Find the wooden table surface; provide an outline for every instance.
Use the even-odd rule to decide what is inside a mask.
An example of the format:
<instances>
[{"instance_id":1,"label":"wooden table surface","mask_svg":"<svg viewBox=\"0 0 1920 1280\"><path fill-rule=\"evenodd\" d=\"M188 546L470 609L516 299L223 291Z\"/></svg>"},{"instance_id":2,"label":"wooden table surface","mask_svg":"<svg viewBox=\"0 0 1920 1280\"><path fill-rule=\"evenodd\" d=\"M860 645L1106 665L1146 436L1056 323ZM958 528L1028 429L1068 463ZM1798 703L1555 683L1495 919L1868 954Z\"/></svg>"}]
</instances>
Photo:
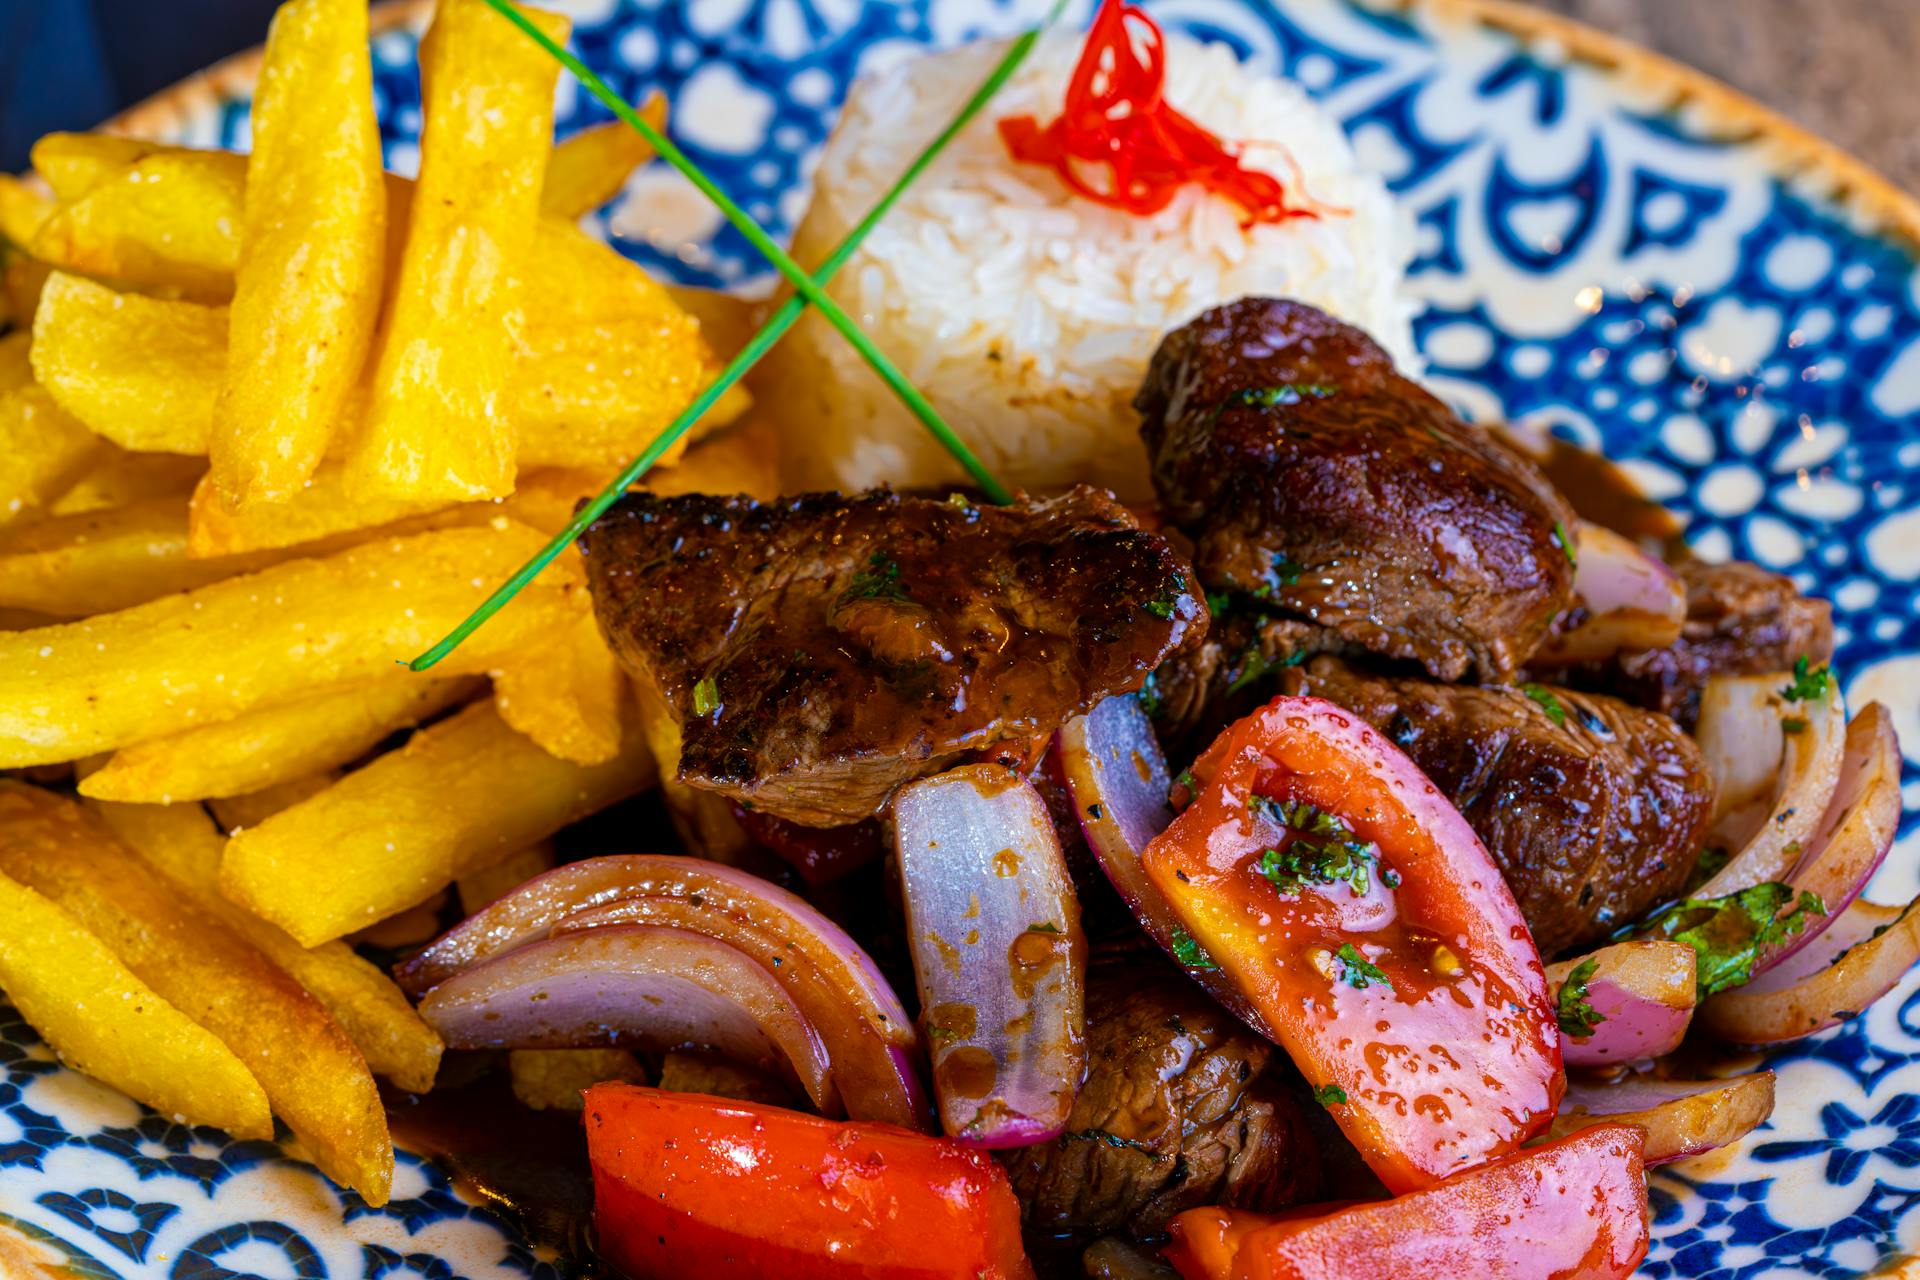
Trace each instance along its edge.
<instances>
[{"instance_id":1,"label":"wooden table surface","mask_svg":"<svg viewBox=\"0 0 1920 1280\"><path fill-rule=\"evenodd\" d=\"M1543 6L1650 47L1713 75L1851 151L1909 190L1920 191L1920 0L1534 0Z\"/></svg>"}]
</instances>

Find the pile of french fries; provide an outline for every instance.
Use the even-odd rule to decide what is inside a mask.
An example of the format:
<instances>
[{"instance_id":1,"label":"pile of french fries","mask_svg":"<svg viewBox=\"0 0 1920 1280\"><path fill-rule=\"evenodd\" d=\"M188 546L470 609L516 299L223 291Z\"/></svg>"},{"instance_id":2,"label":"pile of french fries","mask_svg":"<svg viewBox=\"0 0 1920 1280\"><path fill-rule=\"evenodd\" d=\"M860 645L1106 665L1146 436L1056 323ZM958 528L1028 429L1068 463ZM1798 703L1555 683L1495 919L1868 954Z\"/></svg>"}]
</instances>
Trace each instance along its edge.
<instances>
[{"instance_id":1,"label":"pile of french fries","mask_svg":"<svg viewBox=\"0 0 1920 1280\"><path fill-rule=\"evenodd\" d=\"M430 674L399 666L453 628L690 400L719 367L701 324L671 293L577 227L649 156L639 137L617 123L551 143L557 64L480 0L442 0L420 51L424 121L417 181L383 173L369 66L366 0L291 0L271 28L245 156L95 134L44 138L28 178L0 177L0 987L65 1061L178 1120L263 1138L282 1120L322 1170L375 1205L388 1198L394 1156L374 1076L414 1092L431 1087L443 1047L386 975L350 945L359 932L432 904L451 886L478 903L551 864L555 831L655 784L656 768L626 682L596 629L576 553L570 551ZM774 492L770 442L739 426L696 446L644 481L666 491ZM723 426L746 407L735 393L699 429ZM536 15L548 34L565 39L563 18Z\"/></svg>"}]
</instances>

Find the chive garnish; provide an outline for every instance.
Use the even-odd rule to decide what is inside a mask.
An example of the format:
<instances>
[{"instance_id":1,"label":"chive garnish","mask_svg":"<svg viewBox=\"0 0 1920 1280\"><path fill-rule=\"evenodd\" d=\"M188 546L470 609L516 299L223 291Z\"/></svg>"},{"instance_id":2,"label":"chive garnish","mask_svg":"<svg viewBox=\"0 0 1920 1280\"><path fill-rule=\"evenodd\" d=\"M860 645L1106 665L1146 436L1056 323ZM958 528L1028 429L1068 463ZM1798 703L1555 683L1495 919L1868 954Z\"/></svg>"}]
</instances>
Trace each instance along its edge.
<instances>
[{"instance_id":1,"label":"chive garnish","mask_svg":"<svg viewBox=\"0 0 1920 1280\"><path fill-rule=\"evenodd\" d=\"M610 110L649 139L657 153L691 179L794 284L798 294L788 299L707 387L560 532L443 639L407 664L413 671L429 670L489 619L571 544L647 471L791 328L811 301L821 302L821 311L883 375L901 376L822 290L907 189L992 98L1028 56L1041 34L1061 17L1066 0L1056 0L1040 26L1021 34L948 126L936 136L810 278L749 217L718 190L679 149L644 120L587 67L544 35L508 0L486 0L494 8L562 62ZM894 388L995 504L1011 502L1011 496L903 378Z\"/></svg>"}]
</instances>

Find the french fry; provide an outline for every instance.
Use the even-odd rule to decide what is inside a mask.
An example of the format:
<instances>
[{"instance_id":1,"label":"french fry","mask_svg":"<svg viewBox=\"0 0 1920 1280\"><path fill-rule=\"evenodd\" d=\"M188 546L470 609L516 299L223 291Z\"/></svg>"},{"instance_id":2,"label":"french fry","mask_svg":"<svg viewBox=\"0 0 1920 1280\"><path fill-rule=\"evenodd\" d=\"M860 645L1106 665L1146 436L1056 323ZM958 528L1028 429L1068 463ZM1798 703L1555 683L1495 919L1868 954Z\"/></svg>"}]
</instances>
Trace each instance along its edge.
<instances>
[{"instance_id":1,"label":"french fry","mask_svg":"<svg viewBox=\"0 0 1920 1280\"><path fill-rule=\"evenodd\" d=\"M620 755L600 765L580 766L558 759L507 726L489 701L416 733L403 748L378 758L321 794L234 835L227 847L220 884L228 896L310 946L332 939L404 910L454 881L652 784L656 773L639 732L631 733Z\"/></svg>"},{"instance_id":2,"label":"french fry","mask_svg":"<svg viewBox=\"0 0 1920 1280\"><path fill-rule=\"evenodd\" d=\"M521 322L521 283L536 230L540 185L551 144L553 101L558 64L481 0L441 0L420 51L424 114L421 171L411 205L406 242L390 295L367 418L347 452L348 474L372 493L452 500L502 497L513 489L515 439L503 396L515 331ZM553 38L564 41L570 24L558 15L524 11Z\"/></svg>"},{"instance_id":3,"label":"french fry","mask_svg":"<svg viewBox=\"0 0 1920 1280\"><path fill-rule=\"evenodd\" d=\"M340 776L340 771L331 769L290 779L256 791L229 797L216 797L207 801L207 805L222 828L230 834L235 830L255 825L276 813L315 795L331 786Z\"/></svg>"},{"instance_id":4,"label":"french fry","mask_svg":"<svg viewBox=\"0 0 1920 1280\"><path fill-rule=\"evenodd\" d=\"M584 1107L583 1091L595 1084L615 1080L636 1085L648 1082L645 1068L631 1052L617 1048L594 1049L513 1050L508 1053L509 1076L516 1099L533 1110L583 1111Z\"/></svg>"},{"instance_id":5,"label":"french fry","mask_svg":"<svg viewBox=\"0 0 1920 1280\"><path fill-rule=\"evenodd\" d=\"M47 510L49 515L72 515L124 506L150 497L173 496L184 502L205 470L204 458L164 453L143 453L126 450L101 440L94 460L71 486L59 494Z\"/></svg>"},{"instance_id":6,"label":"french fry","mask_svg":"<svg viewBox=\"0 0 1920 1280\"><path fill-rule=\"evenodd\" d=\"M171 593L189 590L288 558L291 553L263 553L206 560L187 558L187 514L179 497L159 497L119 507L45 519L0 532L0 606L29 609L68 619L129 608Z\"/></svg>"},{"instance_id":7,"label":"french fry","mask_svg":"<svg viewBox=\"0 0 1920 1280\"><path fill-rule=\"evenodd\" d=\"M430 679L403 673L362 687L331 690L176 734L123 747L103 766L81 782L81 794L97 799L150 804L241 796L346 764L378 745L382 740L474 695L480 687L475 678Z\"/></svg>"},{"instance_id":8,"label":"french fry","mask_svg":"<svg viewBox=\"0 0 1920 1280\"><path fill-rule=\"evenodd\" d=\"M605 205L620 193L630 175L653 158L654 150L644 136L623 121L613 120L578 131L555 145L548 162L541 194L541 212L561 218L575 220ZM667 103L663 95L654 92L639 109L639 115L657 130L666 129Z\"/></svg>"},{"instance_id":9,"label":"french fry","mask_svg":"<svg viewBox=\"0 0 1920 1280\"><path fill-rule=\"evenodd\" d=\"M688 450L677 463L653 468L643 478L638 488L668 496L692 493L746 494L766 502L780 493L779 458L779 436L766 421L751 417L745 422L705 438Z\"/></svg>"},{"instance_id":10,"label":"french fry","mask_svg":"<svg viewBox=\"0 0 1920 1280\"><path fill-rule=\"evenodd\" d=\"M102 1081L180 1123L214 1126L240 1138L265 1139L273 1133L265 1092L231 1049L148 987L102 942L51 901L4 875L0 875L0 989L66 1065ZM16 837L0 828L0 843Z\"/></svg>"},{"instance_id":11,"label":"french fry","mask_svg":"<svg viewBox=\"0 0 1920 1280\"><path fill-rule=\"evenodd\" d=\"M226 501L236 507L283 500L301 489L322 457L367 361L380 308L386 237L386 207L380 137L374 111L367 37L367 7L363 0L289 0L273 20L253 108L252 150L248 161L239 262L234 284L226 381L216 405L211 443L212 481Z\"/></svg>"},{"instance_id":12,"label":"french fry","mask_svg":"<svg viewBox=\"0 0 1920 1280\"><path fill-rule=\"evenodd\" d=\"M211 471L195 488L189 510L189 554L197 558L226 555L246 550L293 546L352 531L403 525L413 517L446 507L445 502L364 493L348 482L339 463L322 463L304 487L282 499L235 508L222 499Z\"/></svg>"},{"instance_id":13,"label":"french fry","mask_svg":"<svg viewBox=\"0 0 1920 1280\"><path fill-rule=\"evenodd\" d=\"M555 852L551 840L542 840L499 861L459 877L456 882L456 889L463 914L472 915L533 877L553 868L555 864Z\"/></svg>"},{"instance_id":14,"label":"french fry","mask_svg":"<svg viewBox=\"0 0 1920 1280\"><path fill-rule=\"evenodd\" d=\"M397 674L395 663L433 644L467 616L489 591L544 544L543 534L502 520L497 527L449 530L368 543L326 558L298 560L81 622L0 635L0 768L57 762L227 719L320 692ZM484 672L534 640L572 624L588 606L578 573L563 561L548 570L438 666L436 677Z\"/></svg>"},{"instance_id":15,"label":"french fry","mask_svg":"<svg viewBox=\"0 0 1920 1280\"><path fill-rule=\"evenodd\" d=\"M598 764L619 754L630 706L625 677L591 614L585 614L564 633L503 663L494 680L494 703L503 721L553 755L581 764Z\"/></svg>"},{"instance_id":16,"label":"french fry","mask_svg":"<svg viewBox=\"0 0 1920 1280\"><path fill-rule=\"evenodd\" d=\"M0 527L37 516L101 456L107 446L56 406L49 395L33 381L28 352L31 339L28 333L0 335L0 461Z\"/></svg>"},{"instance_id":17,"label":"french fry","mask_svg":"<svg viewBox=\"0 0 1920 1280\"><path fill-rule=\"evenodd\" d=\"M326 1008L363 1056L369 1069L413 1093L430 1090L444 1046L439 1036L418 1015L403 993L386 974L339 941L306 950L278 929L238 908L219 893L218 874L225 841L201 805L141 805L92 802L90 806L121 841L186 890L195 906L222 919L295 980Z\"/></svg>"},{"instance_id":18,"label":"french fry","mask_svg":"<svg viewBox=\"0 0 1920 1280\"><path fill-rule=\"evenodd\" d=\"M98 434L129 450L206 454L212 407L226 363L227 309L122 292L60 271L46 280L36 314L31 358L35 376L63 409Z\"/></svg>"},{"instance_id":19,"label":"french fry","mask_svg":"<svg viewBox=\"0 0 1920 1280\"><path fill-rule=\"evenodd\" d=\"M57 208L53 201L29 184L9 174L0 173L0 238L23 250L31 246L45 222Z\"/></svg>"},{"instance_id":20,"label":"french fry","mask_svg":"<svg viewBox=\"0 0 1920 1280\"><path fill-rule=\"evenodd\" d=\"M186 148L171 147L151 141L101 133L55 132L41 136L31 147L30 160L34 169L59 199L69 201L79 198L108 178L146 157L163 151L186 152Z\"/></svg>"},{"instance_id":21,"label":"french fry","mask_svg":"<svg viewBox=\"0 0 1920 1280\"><path fill-rule=\"evenodd\" d=\"M60 206L41 226L29 247L34 256L64 271L206 302L220 302L230 297L239 244L239 221L206 214L236 205L244 186L246 157L233 153L156 151L103 178L78 198Z\"/></svg>"},{"instance_id":22,"label":"french fry","mask_svg":"<svg viewBox=\"0 0 1920 1280\"><path fill-rule=\"evenodd\" d=\"M322 1171L377 1206L388 1197L393 1167L393 1151L379 1095L366 1063L337 1023L300 985L215 914L196 906L181 886L126 847L99 820L74 801L24 784L0 782L0 871L53 901L108 946L142 982L234 1050L254 1075L272 1108L302 1141Z\"/></svg>"}]
</instances>

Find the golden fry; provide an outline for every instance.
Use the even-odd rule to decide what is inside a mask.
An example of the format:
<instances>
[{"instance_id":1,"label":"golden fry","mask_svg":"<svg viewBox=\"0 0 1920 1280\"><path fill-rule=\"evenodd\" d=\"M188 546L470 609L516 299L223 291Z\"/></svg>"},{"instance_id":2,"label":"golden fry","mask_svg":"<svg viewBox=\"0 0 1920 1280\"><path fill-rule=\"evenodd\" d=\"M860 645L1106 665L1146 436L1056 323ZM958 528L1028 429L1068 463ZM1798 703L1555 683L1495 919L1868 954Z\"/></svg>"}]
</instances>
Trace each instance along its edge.
<instances>
[{"instance_id":1,"label":"golden fry","mask_svg":"<svg viewBox=\"0 0 1920 1280\"><path fill-rule=\"evenodd\" d=\"M79 785L82 794L98 799L151 804L239 796L260 791L343 765L366 753L391 734L420 722L477 693L480 682L472 678L435 679L404 673L365 686L331 690L176 734L123 747Z\"/></svg>"},{"instance_id":2,"label":"golden fry","mask_svg":"<svg viewBox=\"0 0 1920 1280\"><path fill-rule=\"evenodd\" d=\"M386 233L386 206L380 138L374 111L367 37L367 7L363 0L289 0L273 20L254 103L239 262L234 285L226 382L216 406L211 445L212 481L231 506L281 501L299 491L318 464L366 363L380 309Z\"/></svg>"},{"instance_id":3,"label":"golden fry","mask_svg":"<svg viewBox=\"0 0 1920 1280\"><path fill-rule=\"evenodd\" d=\"M745 494L767 502L780 494L778 434L767 422L751 417L745 422L704 438L675 463L652 468L643 478L638 488L668 496L692 493Z\"/></svg>"},{"instance_id":4,"label":"golden fry","mask_svg":"<svg viewBox=\"0 0 1920 1280\"><path fill-rule=\"evenodd\" d=\"M369 531L402 524L414 517L444 508L445 504L398 497L365 494L347 482L339 463L322 462L305 487L281 500L234 509L221 498L211 472L195 487L190 508L189 554L195 557L221 556L247 550L292 546L355 531Z\"/></svg>"},{"instance_id":5,"label":"golden fry","mask_svg":"<svg viewBox=\"0 0 1920 1280\"><path fill-rule=\"evenodd\" d=\"M26 332L0 336L0 461L0 527L38 515L104 453L108 446L57 407L45 390L33 382L28 354L31 337Z\"/></svg>"},{"instance_id":6,"label":"golden fry","mask_svg":"<svg viewBox=\"0 0 1920 1280\"><path fill-rule=\"evenodd\" d=\"M207 805L222 828L230 834L238 829L256 825L276 813L313 796L333 785L341 775L339 770L326 770L291 779L257 791L230 797L216 797L207 801Z\"/></svg>"},{"instance_id":7,"label":"golden fry","mask_svg":"<svg viewBox=\"0 0 1920 1280\"><path fill-rule=\"evenodd\" d=\"M35 318L31 357L35 376L63 409L98 434L129 450L205 454L214 399L226 364L227 309L120 292L77 276L56 272L47 280Z\"/></svg>"},{"instance_id":8,"label":"golden fry","mask_svg":"<svg viewBox=\"0 0 1920 1280\"><path fill-rule=\"evenodd\" d=\"M198 301L219 302L230 297L239 245L239 221L217 215L238 203L245 184L246 157L226 152L186 153L164 149L144 157L99 181L76 199L62 205L41 226L30 247L34 256L62 270L134 287L166 291Z\"/></svg>"},{"instance_id":9,"label":"golden fry","mask_svg":"<svg viewBox=\"0 0 1920 1280\"><path fill-rule=\"evenodd\" d=\"M581 764L597 764L619 754L630 707L625 677L590 613L584 615L564 633L503 663L494 680L495 705L503 721L555 756Z\"/></svg>"},{"instance_id":10,"label":"golden fry","mask_svg":"<svg viewBox=\"0 0 1920 1280\"><path fill-rule=\"evenodd\" d=\"M23 250L31 247L42 226L55 210L55 203L26 182L9 174L0 173L0 238Z\"/></svg>"},{"instance_id":11,"label":"golden fry","mask_svg":"<svg viewBox=\"0 0 1920 1280\"><path fill-rule=\"evenodd\" d=\"M218 1127L240 1138L263 1139L273 1134L266 1094L232 1050L141 982L111 950L54 903L6 876L0 874L0 989L66 1065L100 1080L180 1123ZM0 828L0 844L16 838L15 833Z\"/></svg>"},{"instance_id":12,"label":"golden fry","mask_svg":"<svg viewBox=\"0 0 1920 1280\"><path fill-rule=\"evenodd\" d=\"M186 555L187 521L183 502L178 497L162 497L77 515L56 516L0 532L0 606L29 609L65 619L129 608L171 593L190 590L288 558L289 553L267 553L195 561Z\"/></svg>"},{"instance_id":13,"label":"golden fry","mask_svg":"<svg viewBox=\"0 0 1920 1280\"><path fill-rule=\"evenodd\" d=\"M560 760L509 728L487 701L416 733L403 748L379 758L317 796L236 835L229 842L220 880L227 895L310 946L340 936L417 904L454 881L652 784L656 773L639 733L632 733L619 757L587 767Z\"/></svg>"},{"instance_id":14,"label":"golden fry","mask_svg":"<svg viewBox=\"0 0 1920 1280\"><path fill-rule=\"evenodd\" d=\"M438 1035L421 1019L394 981L343 943L333 942L308 950L274 927L240 909L219 894L218 877L225 840L201 806L109 804L94 802L91 806L118 838L186 890L195 906L221 918L294 979L329 1011L365 1059L369 1069L414 1093L430 1090L444 1046Z\"/></svg>"},{"instance_id":15,"label":"golden fry","mask_svg":"<svg viewBox=\"0 0 1920 1280\"><path fill-rule=\"evenodd\" d=\"M503 859L458 878L456 888L461 908L466 915L472 915L533 877L553 868L555 864L555 852L551 840L542 840Z\"/></svg>"},{"instance_id":16,"label":"golden fry","mask_svg":"<svg viewBox=\"0 0 1920 1280\"><path fill-rule=\"evenodd\" d=\"M513 489L515 437L503 394L521 309L520 292L537 223L540 184L551 143L553 95L559 65L481 0L442 0L420 50L424 115L421 170L411 205L406 243L391 291L369 413L347 455L349 475L373 493L454 501L503 496ZM563 42L570 25L561 17L528 8L525 12L548 34Z\"/></svg>"},{"instance_id":17,"label":"golden fry","mask_svg":"<svg viewBox=\"0 0 1920 1280\"><path fill-rule=\"evenodd\" d=\"M214 156L222 153L194 152L145 140L100 133L56 132L41 136L32 146L29 156L32 166L60 200L73 201L141 159L160 152L169 152Z\"/></svg>"},{"instance_id":18,"label":"golden fry","mask_svg":"<svg viewBox=\"0 0 1920 1280\"><path fill-rule=\"evenodd\" d=\"M97 817L72 800L22 784L0 782L0 871L58 904L98 937L148 986L223 1041L251 1070L272 1107L308 1148L321 1170L376 1205L386 1202L393 1168L392 1148L379 1095L365 1061L332 1017L303 988L218 916L194 904L178 884L123 845Z\"/></svg>"},{"instance_id":19,"label":"golden fry","mask_svg":"<svg viewBox=\"0 0 1920 1280\"><path fill-rule=\"evenodd\" d=\"M319 692L396 675L395 662L420 652L446 634L546 540L537 532L502 520L499 527L449 530L369 543L323 559L302 559L81 622L0 635L0 768L57 762L227 719ZM579 576L565 562L554 565L436 668L436 677L483 672L535 640L574 623L588 606Z\"/></svg>"},{"instance_id":20,"label":"golden fry","mask_svg":"<svg viewBox=\"0 0 1920 1280\"><path fill-rule=\"evenodd\" d=\"M608 1080L643 1085L647 1083L646 1069L630 1051L616 1048L512 1050L508 1055L509 1074L515 1097L530 1109L580 1111L584 1109L583 1090Z\"/></svg>"},{"instance_id":21,"label":"golden fry","mask_svg":"<svg viewBox=\"0 0 1920 1280\"><path fill-rule=\"evenodd\" d=\"M653 146L638 131L619 119L581 130L556 144L548 161L541 196L541 210L546 214L573 221L603 206L617 196L633 172L654 158ZM667 128L667 102L663 95L654 92L640 108L639 115L658 131Z\"/></svg>"}]
</instances>

